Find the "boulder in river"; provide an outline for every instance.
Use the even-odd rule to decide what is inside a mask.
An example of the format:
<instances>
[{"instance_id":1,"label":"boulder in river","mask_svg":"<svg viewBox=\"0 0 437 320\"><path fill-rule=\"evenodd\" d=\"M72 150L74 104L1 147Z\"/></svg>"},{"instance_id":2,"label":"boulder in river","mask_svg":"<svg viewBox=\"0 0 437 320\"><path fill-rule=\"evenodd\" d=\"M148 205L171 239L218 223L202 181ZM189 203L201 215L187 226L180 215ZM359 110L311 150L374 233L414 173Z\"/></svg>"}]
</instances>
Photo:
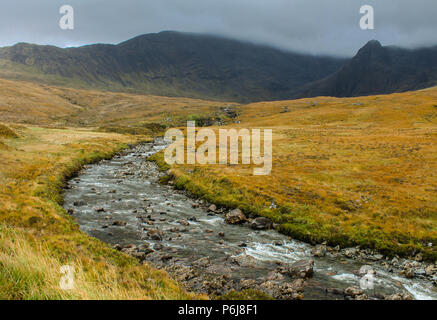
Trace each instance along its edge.
<instances>
[{"instance_id":1,"label":"boulder in river","mask_svg":"<svg viewBox=\"0 0 437 320\"><path fill-rule=\"evenodd\" d=\"M314 257L324 257L326 254L327 249L326 245L322 245L324 244L320 245L316 245L316 246L312 248L311 252Z\"/></svg>"},{"instance_id":2,"label":"boulder in river","mask_svg":"<svg viewBox=\"0 0 437 320\"><path fill-rule=\"evenodd\" d=\"M270 219L263 217L258 217L251 222L250 227L255 230L265 230L272 229L273 227L273 223Z\"/></svg>"},{"instance_id":3,"label":"boulder in river","mask_svg":"<svg viewBox=\"0 0 437 320\"><path fill-rule=\"evenodd\" d=\"M313 273L314 261L312 260L306 259L304 260L300 260L294 263L288 268L288 272L291 276L299 278L303 278L303 279L312 277Z\"/></svg>"},{"instance_id":4,"label":"boulder in river","mask_svg":"<svg viewBox=\"0 0 437 320\"><path fill-rule=\"evenodd\" d=\"M161 241L163 236L163 232L161 230L157 229L151 229L149 230L148 231L148 235L151 240Z\"/></svg>"},{"instance_id":5,"label":"boulder in river","mask_svg":"<svg viewBox=\"0 0 437 320\"><path fill-rule=\"evenodd\" d=\"M264 282L260 285L261 292L262 291L277 299L286 300L302 300L303 282L297 280L292 283L280 283L276 281L269 280Z\"/></svg>"},{"instance_id":6,"label":"boulder in river","mask_svg":"<svg viewBox=\"0 0 437 320\"><path fill-rule=\"evenodd\" d=\"M246 217L240 209L235 209L226 214L225 220L227 224L239 224L244 223L247 219Z\"/></svg>"},{"instance_id":7,"label":"boulder in river","mask_svg":"<svg viewBox=\"0 0 437 320\"><path fill-rule=\"evenodd\" d=\"M257 287L257 283L256 280L252 279L241 279L240 282L240 288L244 290L245 289L255 289Z\"/></svg>"},{"instance_id":8,"label":"boulder in river","mask_svg":"<svg viewBox=\"0 0 437 320\"><path fill-rule=\"evenodd\" d=\"M210 259L207 257L203 257L193 262L193 266L197 268L204 268L208 267L211 263Z\"/></svg>"},{"instance_id":9,"label":"boulder in river","mask_svg":"<svg viewBox=\"0 0 437 320\"><path fill-rule=\"evenodd\" d=\"M86 202L82 201L75 201L74 203L73 201L73 206L78 207L87 205L86 204Z\"/></svg>"},{"instance_id":10,"label":"boulder in river","mask_svg":"<svg viewBox=\"0 0 437 320\"><path fill-rule=\"evenodd\" d=\"M244 255L240 255L233 257L232 258L232 262L239 266L244 267L254 267L256 264L256 259L253 257L249 255L243 254Z\"/></svg>"},{"instance_id":11,"label":"boulder in river","mask_svg":"<svg viewBox=\"0 0 437 320\"><path fill-rule=\"evenodd\" d=\"M351 247L353 248L348 248L344 249L344 255L349 258L356 258L358 251L358 250L359 249Z\"/></svg>"},{"instance_id":12,"label":"boulder in river","mask_svg":"<svg viewBox=\"0 0 437 320\"><path fill-rule=\"evenodd\" d=\"M344 294L347 296L354 298L356 297L364 294L364 291L358 287L356 287L352 286L354 287L349 287L344 290Z\"/></svg>"},{"instance_id":13,"label":"boulder in river","mask_svg":"<svg viewBox=\"0 0 437 320\"><path fill-rule=\"evenodd\" d=\"M184 220L179 221L179 225L180 224L184 226L189 226L190 224L187 220L183 219Z\"/></svg>"},{"instance_id":14,"label":"boulder in river","mask_svg":"<svg viewBox=\"0 0 437 320\"><path fill-rule=\"evenodd\" d=\"M436 270L434 266L432 265L428 265L430 266L426 267L425 272L427 276L432 276L435 272L436 274Z\"/></svg>"},{"instance_id":15,"label":"boulder in river","mask_svg":"<svg viewBox=\"0 0 437 320\"><path fill-rule=\"evenodd\" d=\"M402 293L398 293L386 296L385 299L386 300L398 301L403 300L414 300L414 298L408 293L404 292Z\"/></svg>"},{"instance_id":16,"label":"boulder in river","mask_svg":"<svg viewBox=\"0 0 437 320\"><path fill-rule=\"evenodd\" d=\"M208 211L212 212L216 212L217 211L217 207L213 204L209 206Z\"/></svg>"},{"instance_id":17,"label":"boulder in river","mask_svg":"<svg viewBox=\"0 0 437 320\"><path fill-rule=\"evenodd\" d=\"M112 225L115 226L126 226L127 223L123 221L122 221L117 220L113 222Z\"/></svg>"}]
</instances>

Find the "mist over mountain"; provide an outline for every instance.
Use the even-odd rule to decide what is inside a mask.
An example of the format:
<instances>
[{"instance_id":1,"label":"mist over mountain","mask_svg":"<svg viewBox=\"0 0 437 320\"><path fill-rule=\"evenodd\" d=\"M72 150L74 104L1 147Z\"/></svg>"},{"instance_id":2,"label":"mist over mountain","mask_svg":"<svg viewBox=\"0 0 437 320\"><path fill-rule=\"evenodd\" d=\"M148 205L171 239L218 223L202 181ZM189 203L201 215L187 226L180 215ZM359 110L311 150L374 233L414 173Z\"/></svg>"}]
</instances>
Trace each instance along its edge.
<instances>
[{"instance_id":1,"label":"mist over mountain","mask_svg":"<svg viewBox=\"0 0 437 320\"><path fill-rule=\"evenodd\" d=\"M60 49L56 47L22 44L0 49L0 58L29 67L34 71L50 77L51 84L64 83L88 87L145 93L170 96L182 96L222 100L244 101L287 99L292 89L325 77L339 69L344 63L344 59L317 57L286 52L276 49L217 37L173 32L164 32L157 34L143 35L116 45L99 44L75 48Z\"/></svg>"},{"instance_id":2,"label":"mist over mountain","mask_svg":"<svg viewBox=\"0 0 437 320\"><path fill-rule=\"evenodd\" d=\"M98 44L75 48L61 48L20 43L11 47L0 48L0 77L76 87L175 96L244 102L287 99L325 95L340 97L387 93L423 88L437 84L437 47L414 50L384 47L378 41L372 41L362 48L353 59L314 56L284 51L269 47L213 36L173 32L163 32L156 34L146 34L116 45Z\"/></svg>"},{"instance_id":3,"label":"mist over mountain","mask_svg":"<svg viewBox=\"0 0 437 320\"><path fill-rule=\"evenodd\" d=\"M327 78L305 86L297 91L293 96L294 98L320 96L348 97L390 93L421 89L437 85L437 46L422 49L410 50L393 47L384 47L376 40L368 42L363 48L361 48L355 57L344 65L340 70Z\"/></svg>"}]
</instances>

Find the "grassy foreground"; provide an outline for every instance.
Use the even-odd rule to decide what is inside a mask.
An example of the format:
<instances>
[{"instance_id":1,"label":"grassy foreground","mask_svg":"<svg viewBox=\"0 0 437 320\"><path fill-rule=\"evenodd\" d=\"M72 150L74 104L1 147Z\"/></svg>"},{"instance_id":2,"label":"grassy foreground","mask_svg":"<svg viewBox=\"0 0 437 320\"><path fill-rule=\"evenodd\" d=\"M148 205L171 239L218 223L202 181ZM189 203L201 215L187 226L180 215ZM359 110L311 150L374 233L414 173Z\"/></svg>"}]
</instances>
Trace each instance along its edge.
<instances>
[{"instance_id":1,"label":"grassy foreground","mask_svg":"<svg viewBox=\"0 0 437 320\"><path fill-rule=\"evenodd\" d=\"M206 298L187 293L164 273L145 265L139 265L136 260L114 250L105 244L82 233L76 223L61 207L62 198L61 193L66 177L71 176L86 163L91 163L110 156L130 143L137 142L134 138L117 134L97 133L86 130L70 129L46 129L37 127L7 126L0 125L0 299L181 299ZM61 290L60 283L63 275L60 268L66 264L74 268L74 290Z\"/></svg>"},{"instance_id":2,"label":"grassy foreground","mask_svg":"<svg viewBox=\"0 0 437 320\"><path fill-rule=\"evenodd\" d=\"M279 230L297 239L313 243L327 242L344 247L359 245L363 247L375 249L385 254L407 256L422 252L426 260L437 261L437 88L392 95L341 99L323 97L290 101L256 103L239 107L241 124L234 126L244 128L273 128L273 172L267 176L252 176L252 166L235 165L189 166L175 166L171 169L176 177L175 185L221 206L232 208L239 207L248 215L269 217L280 225ZM169 169L158 154L155 158L164 170Z\"/></svg>"}]
</instances>

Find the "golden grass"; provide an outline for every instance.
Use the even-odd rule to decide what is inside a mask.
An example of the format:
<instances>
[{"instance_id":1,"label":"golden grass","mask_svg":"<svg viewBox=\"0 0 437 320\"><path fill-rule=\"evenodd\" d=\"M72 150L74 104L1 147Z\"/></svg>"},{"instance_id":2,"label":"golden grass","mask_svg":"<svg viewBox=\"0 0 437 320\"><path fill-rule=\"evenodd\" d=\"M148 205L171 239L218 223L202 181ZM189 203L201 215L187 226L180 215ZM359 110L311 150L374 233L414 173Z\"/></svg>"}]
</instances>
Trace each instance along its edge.
<instances>
[{"instance_id":1,"label":"golden grass","mask_svg":"<svg viewBox=\"0 0 437 320\"><path fill-rule=\"evenodd\" d=\"M0 138L18 138L18 135L11 129L7 126L2 124L0 124Z\"/></svg>"},{"instance_id":2,"label":"golden grass","mask_svg":"<svg viewBox=\"0 0 437 320\"><path fill-rule=\"evenodd\" d=\"M68 216L60 205L62 201L61 188L66 178L78 170L83 164L109 157L116 151L137 140L130 137L115 134L97 133L86 130L67 130L17 127L21 138L4 140L9 149L0 150L0 299L181 299L204 298L187 293L164 273L145 265L139 265L137 261L82 233L72 218ZM75 285L73 290L69 291L62 290L59 283L63 274L59 271L62 265L71 265L75 271Z\"/></svg>"},{"instance_id":3,"label":"golden grass","mask_svg":"<svg viewBox=\"0 0 437 320\"><path fill-rule=\"evenodd\" d=\"M272 128L274 132L273 170L271 175L262 177L252 176L252 166L174 166L173 171L177 177L175 185L223 206L241 208L248 214L268 216L281 225L280 231L302 240L315 243L327 240L332 245L358 245L379 249L382 253L408 255L422 250L426 259L437 259L437 150L436 146L437 128L437 87L425 90L391 95L341 99L323 97L290 101L256 103L239 107L241 123L232 127L253 128ZM18 136L13 139L9 133L0 136L0 299L188 299L205 297L186 293L164 273L147 266L141 266L133 259L82 233L75 222L62 209L61 185L84 164L108 157L139 138L112 133L117 132L134 134L159 131L166 126L180 126L187 118L216 117L219 108L229 104L190 99L135 95L52 87L24 82L0 80L0 117L7 125L0 127L0 132L12 132ZM68 292L61 290L58 285L62 275L59 271L61 265L72 265L76 271L76 288ZM27 123L43 125L49 128L21 125ZM160 158L155 157L162 167L167 167ZM103 132L92 132L89 128L98 128ZM427 246L430 241L435 245L431 248ZM270 208L273 201L278 208Z\"/></svg>"},{"instance_id":4,"label":"golden grass","mask_svg":"<svg viewBox=\"0 0 437 320\"><path fill-rule=\"evenodd\" d=\"M117 127L136 126L156 122L169 126L179 126L189 115L196 114L208 115L214 117L220 106L233 105L238 104L183 98L173 98L157 96L72 89L68 88L42 85L33 83L0 79L0 119L5 122L11 122L38 125L47 125L61 127L65 126L70 127Z\"/></svg>"},{"instance_id":5,"label":"golden grass","mask_svg":"<svg viewBox=\"0 0 437 320\"><path fill-rule=\"evenodd\" d=\"M241 123L236 127L249 128L272 128L274 133L273 170L270 176L253 176L251 166L175 166L174 171L178 178L176 185L224 206L239 207L248 213L267 216L281 224L281 231L299 239L315 243L325 241L343 246L358 245L377 249L385 253L408 255L422 250L428 259L437 259L437 138L437 88L392 95L341 99L324 97L292 101L266 102L241 106ZM270 209L272 202L276 203L277 209ZM427 247L429 242L435 245L431 248Z\"/></svg>"}]
</instances>

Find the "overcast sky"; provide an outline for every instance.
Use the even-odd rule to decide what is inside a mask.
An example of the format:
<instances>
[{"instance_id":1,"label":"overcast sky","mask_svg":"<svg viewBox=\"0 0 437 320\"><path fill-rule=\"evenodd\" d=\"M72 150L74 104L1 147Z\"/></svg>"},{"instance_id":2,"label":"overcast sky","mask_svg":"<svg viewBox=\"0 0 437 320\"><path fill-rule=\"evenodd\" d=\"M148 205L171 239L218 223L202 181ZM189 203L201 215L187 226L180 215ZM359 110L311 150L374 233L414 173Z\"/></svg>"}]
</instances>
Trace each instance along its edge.
<instances>
[{"instance_id":1,"label":"overcast sky","mask_svg":"<svg viewBox=\"0 0 437 320\"><path fill-rule=\"evenodd\" d=\"M385 45L396 45L404 47L413 47L437 45L437 0L9 0L0 0L0 46L12 45L18 42L25 42L56 45L61 47L82 45L94 43L118 43L141 34L169 30L208 33L272 45L280 48L316 54L351 56L370 39L380 40ZM375 10L375 30L362 31L358 25L361 17L359 11L360 7L366 4L373 5ZM59 26L59 8L65 4L71 5L75 11L75 30L61 30Z\"/></svg>"}]
</instances>

